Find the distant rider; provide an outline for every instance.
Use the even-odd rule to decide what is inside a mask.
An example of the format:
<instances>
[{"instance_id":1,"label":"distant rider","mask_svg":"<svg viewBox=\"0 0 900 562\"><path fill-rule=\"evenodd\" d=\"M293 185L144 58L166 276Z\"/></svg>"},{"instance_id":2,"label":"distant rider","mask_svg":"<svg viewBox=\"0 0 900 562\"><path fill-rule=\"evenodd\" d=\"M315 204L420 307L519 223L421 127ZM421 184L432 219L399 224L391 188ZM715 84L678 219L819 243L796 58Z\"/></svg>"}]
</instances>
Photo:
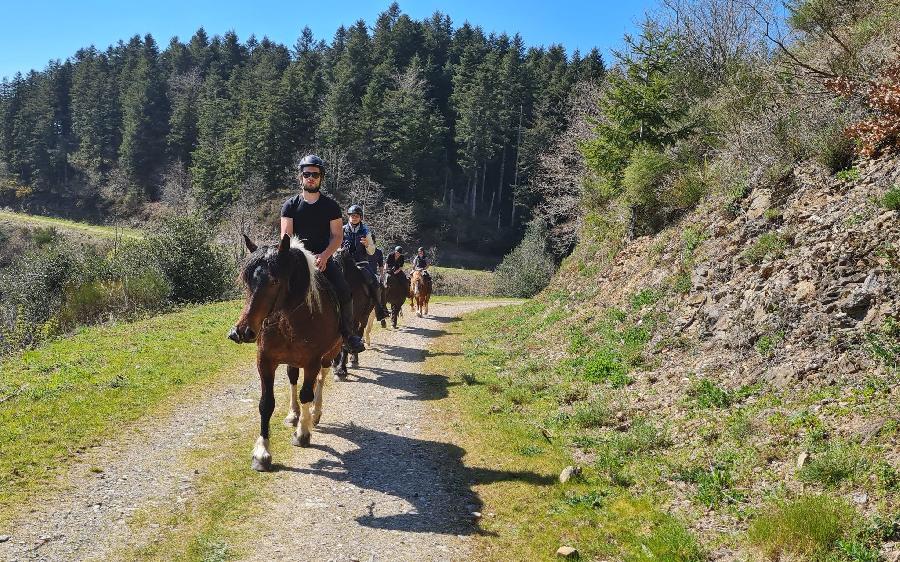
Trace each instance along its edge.
<instances>
[{"instance_id":1,"label":"distant rider","mask_svg":"<svg viewBox=\"0 0 900 562\"><path fill-rule=\"evenodd\" d=\"M413 268L422 272L422 275L427 277L430 276L427 270L429 264L426 256L423 247L418 247L417 254L413 260Z\"/></svg>"},{"instance_id":2,"label":"distant rider","mask_svg":"<svg viewBox=\"0 0 900 562\"><path fill-rule=\"evenodd\" d=\"M388 315L383 303L383 297L380 285L378 281L375 268L371 262L370 257L375 254L376 250L374 239L370 229L362 222L363 210L360 205L354 204L347 209L348 222L343 228L343 247L350 252L353 260L362 273L371 297L375 300L376 320L383 321Z\"/></svg>"},{"instance_id":3,"label":"distant rider","mask_svg":"<svg viewBox=\"0 0 900 562\"><path fill-rule=\"evenodd\" d=\"M401 271L404 264L404 257L402 247L398 245L391 254L387 257L386 263L386 267L388 275L392 275Z\"/></svg>"}]
</instances>

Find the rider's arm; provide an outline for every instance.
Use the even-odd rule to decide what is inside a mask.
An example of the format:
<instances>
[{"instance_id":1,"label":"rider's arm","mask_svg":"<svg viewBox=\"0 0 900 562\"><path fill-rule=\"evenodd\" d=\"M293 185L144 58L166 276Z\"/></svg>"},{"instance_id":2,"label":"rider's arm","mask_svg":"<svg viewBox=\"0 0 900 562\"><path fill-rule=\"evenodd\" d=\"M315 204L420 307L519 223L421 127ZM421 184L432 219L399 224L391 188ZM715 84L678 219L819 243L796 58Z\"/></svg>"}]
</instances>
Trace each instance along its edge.
<instances>
[{"instance_id":1,"label":"rider's arm","mask_svg":"<svg viewBox=\"0 0 900 562\"><path fill-rule=\"evenodd\" d=\"M365 238L364 246L368 255L374 255L376 249L374 241L371 232L368 232Z\"/></svg>"},{"instance_id":2,"label":"rider's arm","mask_svg":"<svg viewBox=\"0 0 900 562\"><path fill-rule=\"evenodd\" d=\"M341 217L330 221L330 241L328 246L320 255L325 259L330 258L340 247L343 241L343 225Z\"/></svg>"},{"instance_id":3,"label":"rider's arm","mask_svg":"<svg viewBox=\"0 0 900 562\"><path fill-rule=\"evenodd\" d=\"M280 221L281 225L281 238L286 234L292 237L294 233L293 222L293 218L287 217L281 217Z\"/></svg>"}]
</instances>

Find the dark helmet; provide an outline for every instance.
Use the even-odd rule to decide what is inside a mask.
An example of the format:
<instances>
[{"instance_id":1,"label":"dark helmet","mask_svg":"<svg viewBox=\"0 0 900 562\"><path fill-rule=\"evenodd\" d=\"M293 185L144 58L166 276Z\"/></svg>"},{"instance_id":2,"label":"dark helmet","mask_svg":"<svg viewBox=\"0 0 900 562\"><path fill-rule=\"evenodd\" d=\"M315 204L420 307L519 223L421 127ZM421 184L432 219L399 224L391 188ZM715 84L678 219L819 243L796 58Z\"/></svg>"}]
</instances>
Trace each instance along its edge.
<instances>
[{"instance_id":1,"label":"dark helmet","mask_svg":"<svg viewBox=\"0 0 900 562\"><path fill-rule=\"evenodd\" d=\"M302 172L303 168L307 166L316 166L320 168L321 173L325 174L325 162L319 157L313 154L310 154L303 157L298 164L298 170Z\"/></svg>"},{"instance_id":2,"label":"dark helmet","mask_svg":"<svg viewBox=\"0 0 900 562\"><path fill-rule=\"evenodd\" d=\"M403 251L402 247L398 245L394 249L395 252L402 254L403 252Z\"/></svg>"},{"instance_id":3,"label":"dark helmet","mask_svg":"<svg viewBox=\"0 0 900 562\"><path fill-rule=\"evenodd\" d=\"M346 211L348 215L355 214L363 215L363 209L360 205L356 204L352 204Z\"/></svg>"}]
</instances>

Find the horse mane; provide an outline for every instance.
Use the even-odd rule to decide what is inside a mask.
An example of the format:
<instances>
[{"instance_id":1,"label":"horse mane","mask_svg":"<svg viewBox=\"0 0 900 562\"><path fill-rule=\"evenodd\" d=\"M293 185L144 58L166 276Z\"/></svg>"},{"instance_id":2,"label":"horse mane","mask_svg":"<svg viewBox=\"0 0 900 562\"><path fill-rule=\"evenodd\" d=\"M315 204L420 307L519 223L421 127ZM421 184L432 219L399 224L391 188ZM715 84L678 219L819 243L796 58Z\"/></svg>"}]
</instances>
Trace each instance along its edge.
<instances>
[{"instance_id":1,"label":"horse mane","mask_svg":"<svg viewBox=\"0 0 900 562\"><path fill-rule=\"evenodd\" d=\"M288 290L289 294L303 295L306 303L310 309L321 309L321 303L320 286L317 279L314 255L306 249L299 238L293 237L288 255L288 266L291 272ZM277 245L261 247L249 257L243 268L240 278L247 288L251 287L253 274L258 267L263 265L270 270L276 270L284 265L278 261L279 254Z\"/></svg>"}]
</instances>

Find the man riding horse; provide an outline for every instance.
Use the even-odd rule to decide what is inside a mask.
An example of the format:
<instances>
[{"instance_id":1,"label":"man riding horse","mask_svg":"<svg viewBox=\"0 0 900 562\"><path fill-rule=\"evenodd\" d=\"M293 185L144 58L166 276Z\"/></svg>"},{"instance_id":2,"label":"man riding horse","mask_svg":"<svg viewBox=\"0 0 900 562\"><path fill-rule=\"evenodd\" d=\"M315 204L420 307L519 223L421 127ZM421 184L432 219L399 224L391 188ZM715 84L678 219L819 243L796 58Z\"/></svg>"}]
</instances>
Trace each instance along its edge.
<instances>
[{"instance_id":1,"label":"man riding horse","mask_svg":"<svg viewBox=\"0 0 900 562\"><path fill-rule=\"evenodd\" d=\"M365 347L359 335L355 333L352 297L350 289L340 268L333 258L336 251L341 247L344 238L340 207L332 198L321 194L320 190L325 174L325 162L316 155L306 155L298 165L302 189L301 193L286 200L281 210L281 235L296 236L303 240L305 248L314 254L316 268L325 275L331 284L339 301L340 317L340 331L349 352L358 353L364 351Z\"/></svg>"},{"instance_id":2,"label":"man riding horse","mask_svg":"<svg viewBox=\"0 0 900 562\"><path fill-rule=\"evenodd\" d=\"M387 275L393 275L401 271L404 264L404 256L402 247L398 245L391 254L388 255L386 262Z\"/></svg>"},{"instance_id":3,"label":"man riding horse","mask_svg":"<svg viewBox=\"0 0 900 562\"><path fill-rule=\"evenodd\" d=\"M376 319L383 323L388 314L384 307L382 291L370 257L376 253L374 238L369 228L362 222L363 210L360 205L352 204L347 211L349 222L343 228L343 247L349 252L358 269L362 272L370 297L375 303Z\"/></svg>"}]
</instances>

